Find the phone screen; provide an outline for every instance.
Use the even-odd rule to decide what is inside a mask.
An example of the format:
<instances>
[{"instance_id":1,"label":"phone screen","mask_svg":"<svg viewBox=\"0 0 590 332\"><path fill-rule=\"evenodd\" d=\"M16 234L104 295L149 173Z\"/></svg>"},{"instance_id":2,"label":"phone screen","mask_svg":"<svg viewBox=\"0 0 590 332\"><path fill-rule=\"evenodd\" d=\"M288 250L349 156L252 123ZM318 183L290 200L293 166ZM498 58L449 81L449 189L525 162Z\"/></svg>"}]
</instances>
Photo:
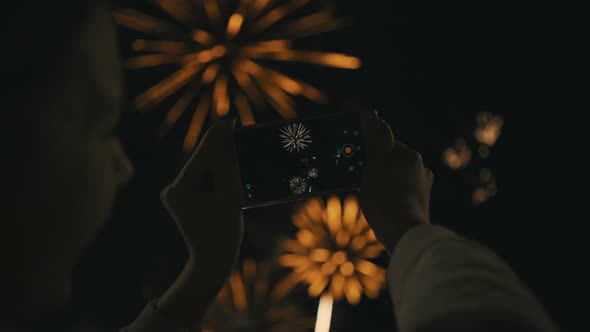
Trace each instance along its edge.
<instances>
[{"instance_id":1,"label":"phone screen","mask_svg":"<svg viewBox=\"0 0 590 332\"><path fill-rule=\"evenodd\" d=\"M244 208L267 205L340 191L355 190L360 187L362 169L366 162L366 158L361 129L359 112L327 116L278 124L253 126L239 129L237 133L237 147L243 188Z\"/></svg>"}]
</instances>

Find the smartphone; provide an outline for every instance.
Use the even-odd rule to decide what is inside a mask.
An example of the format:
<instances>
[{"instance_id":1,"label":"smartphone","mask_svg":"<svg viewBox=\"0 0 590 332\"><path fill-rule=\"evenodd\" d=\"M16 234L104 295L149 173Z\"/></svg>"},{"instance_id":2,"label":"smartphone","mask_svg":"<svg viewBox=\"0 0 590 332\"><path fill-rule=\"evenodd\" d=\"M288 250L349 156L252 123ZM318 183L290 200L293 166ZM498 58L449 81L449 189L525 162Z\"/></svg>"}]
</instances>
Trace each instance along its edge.
<instances>
[{"instance_id":1,"label":"smartphone","mask_svg":"<svg viewBox=\"0 0 590 332\"><path fill-rule=\"evenodd\" d=\"M244 209L255 207L270 205L338 192L359 190L363 167L366 163L366 154L361 126L360 111L357 112L335 113L328 115L286 122L256 125L239 128L236 133L236 143L242 182Z\"/></svg>"}]
</instances>

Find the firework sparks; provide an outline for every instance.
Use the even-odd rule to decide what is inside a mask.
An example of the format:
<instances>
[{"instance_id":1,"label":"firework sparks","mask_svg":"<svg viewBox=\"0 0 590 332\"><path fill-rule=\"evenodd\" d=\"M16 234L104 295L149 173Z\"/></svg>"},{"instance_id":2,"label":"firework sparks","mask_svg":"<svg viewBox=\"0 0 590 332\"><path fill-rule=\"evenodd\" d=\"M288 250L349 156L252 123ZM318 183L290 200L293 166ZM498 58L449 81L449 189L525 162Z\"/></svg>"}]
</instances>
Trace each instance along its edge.
<instances>
[{"instance_id":1,"label":"firework sparks","mask_svg":"<svg viewBox=\"0 0 590 332\"><path fill-rule=\"evenodd\" d=\"M465 168L471 160L472 154L471 150L463 139L458 139L453 146L446 149L443 153L443 160L448 167L454 170L457 170Z\"/></svg>"},{"instance_id":2,"label":"firework sparks","mask_svg":"<svg viewBox=\"0 0 590 332\"><path fill-rule=\"evenodd\" d=\"M480 170L478 185L476 187L473 192L472 198L474 205L480 205L484 203L497 194L497 189L496 180L490 169L485 168Z\"/></svg>"},{"instance_id":3,"label":"firework sparks","mask_svg":"<svg viewBox=\"0 0 590 332\"><path fill-rule=\"evenodd\" d=\"M474 132L475 144L469 144L462 138L456 140L454 145L446 149L443 153L443 162L450 168L456 171L464 171L468 167L470 163L477 164L486 159L490 158L492 150L501 135L504 123L504 119L501 115L497 115L487 112L478 112L476 119L476 128ZM474 205L481 205L497 195L497 186L496 179L491 170L487 168L480 168L475 174L471 171L467 170L466 175L467 181L472 187L472 201ZM476 160L478 156L480 160Z\"/></svg>"},{"instance_id":4,"label":"firework sparks","mask_svg":"<svg viewBox=\"0 0 590 332\"><path fill-rule=\"evenodd\" d=\"M319 170L316 168L311 168L308 172L308 177L313 178L317 178L319 175Z\"/></svg>"},{"instance_id":5,"label":"firework sparks","mask_svg":"<svg viewBox=\"0 0 590 332\"><path fill-rule=\"evenodd\" d=\"M308 191L309 185L308 180L302 177L296 176L289 180L289 185L293 194L298 194L296 195L302 194Z\"/></svg>"},{"instance_id":6,"label":"firework sparks","mask_svg":"<svg viewBox=\"0 0 590 332\"><path fill-rule=\"evenodd\" d=\"M305 127L302 123L296 123L287 125L280 130L280 136L282 139L283 147L289 152L297 151L298 152L307 148L312 141L311 138L311 134L310 130Z\"/></svg>"},{"instance_id":7,"label":"firework sparks","mask_svg":"<svg viewBox=\"0 0 590 332\"><path fill-rule=\"evenodd\" d=\"M293 272L285 279L284 284L277 285L278 294L288 293L294 282L302 282L308 285L308 294L313 297L318 297L324 294L328 294L338 300L345 298L350 304L359 304L363 293L372 298L376 298L385 284L385 270L368 260L378 257L384 249L377 241L374 233L368 225L359 207L357 199L351 195L342 203L339 197L331 196L325 205L322 199L316 199L308 200L301 209L296 212L293 217L293 222L299 229L296 240L287 240L282 244L286 253L280 257L279 263L283 266L292 268Z\"/></svg>"},{"instance_id":8,"label":"firework sparks","mask_svg":"<svg viewBox=\"0 0 590 332\"><path fill-rule=\"evenodd\" d=\"M481 143L491 147L496 143L501 134L502 129L504 121L502 116L498 115L495 116L488 112L480 112L477 117L477 127L474 133L476 140Z\"/></svg>"},{"instance_id":9,"label":"firework sparks","mask_svg":"<svg viewBox=\"0 0 590 332\"><path fill-rule=\"evenodd\" d=\"M273 289L270 277L270 269L268 264L261 263L257 264L254 260L246 259L238 270L233 273L228 282L219 294L216 301L205 319L204 331L226 332L233 331L250 331L273 332L293 331L298 332L309 331L314 325L314 318L306 315L297 305L288 303L284 298L272 297Z\"/></svg>"},{"instance_id":10,"label":"firework sparks","mask_svg":"<svg viewBox=\"0 0 590 332\"><path fill-rule=\"evenodd\" d=\"M206 99L205 103L199 101L193 111L200 114L193 116L183 145L186 151L192 150L197 142L208 113L215 119L226 116L234 106L243 126L255 124L254 112L268 105L273 108L284 118L291 119L297 116L294 107L294 96L300 96L322 104L328 99L321 91L312 86L262 65L259 61L299 62L326 67L345 69L358 69L361 65L360 59L344 54L292 49L292 40L337 30L350 22L334 18L329 10L323 10L295 19L287 18L315 0L268 1L264 0L239 0L233 8L218 0L189 1L185 0L153 0L156 6L177 22L171 23L132 9L119 9L114 14L115 19L121 26L152 36L155 40L139 39L132 42L132 49L140 54L136 57L127 60L127 67L135 69L173 64L179 66L178 70L135 98L134 105L139 110L146 110L183 90L178 101L169 112L160 131L164 135L191 106L195 99Z\"/></svg>"}]
</instances>

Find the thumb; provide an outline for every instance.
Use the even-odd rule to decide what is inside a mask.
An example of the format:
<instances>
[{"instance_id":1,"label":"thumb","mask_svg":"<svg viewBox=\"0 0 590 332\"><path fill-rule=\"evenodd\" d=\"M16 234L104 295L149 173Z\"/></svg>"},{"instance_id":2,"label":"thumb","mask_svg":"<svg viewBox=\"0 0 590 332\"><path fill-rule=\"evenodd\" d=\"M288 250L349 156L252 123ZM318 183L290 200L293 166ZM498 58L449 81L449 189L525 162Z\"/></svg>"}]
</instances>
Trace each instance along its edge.
<instances>
[{"instance_id":1,"label":"thumb","mask_svg":"<svg viewBox=\"0 0 590 332\"><path fill-rule=\"evenodd\" d=\"M236 146L235 145L235 131L234 131L236 120L232 119L221 135L218 154L217 163L212 170L215 180L215 190L217 195L228 203L232 203L241 204L241 183Z\"/></svg>"},{"instance_id":2,"label":"thumb","mask_svg":"<svg viewBox=\"0 0 590 332\"><path fill-rule=\"evenodd\" d=\"M193 185L201 180L204 173L210 173L213 168L211 164L217 164L226 152L227 153L226 149L231 136L230 132L233 132L234 120L229 117L208 129L201 141L179 174L175 182L181 181L188 184Z\"/></svg>"},{"instance_id":3,"label":"thumb","mask_svg":"<svg viewBox=\"0 0 590 332\"><path fill-rule=\"evenodd\" d=\"M214 171L217 171L217 166L226 164L219 159L223 159L223 154L228 153L228 142L232 136L229 132L233 132L233 123L231 119L227 119L212 127L207 131L199 144L174 181L161 192L161 200L168 209L170 209L170 205L186 200L194 199L196 194L209 195L214 191Z\"/></svg>"},{"instance_id":4,"label":"thumb","mask_svg":"<svg viewBox=\"0 0 590 332\"><path fill-rule=\"evenodd\" d=\"M363 111L361 114L361 124L366 148L368 152L368 158L369 162L372 160L377 160L386 157L393 148L394 146L394 137L391 129L387 122L378 116L376 111Z\"/></svg>"}]
</instances>

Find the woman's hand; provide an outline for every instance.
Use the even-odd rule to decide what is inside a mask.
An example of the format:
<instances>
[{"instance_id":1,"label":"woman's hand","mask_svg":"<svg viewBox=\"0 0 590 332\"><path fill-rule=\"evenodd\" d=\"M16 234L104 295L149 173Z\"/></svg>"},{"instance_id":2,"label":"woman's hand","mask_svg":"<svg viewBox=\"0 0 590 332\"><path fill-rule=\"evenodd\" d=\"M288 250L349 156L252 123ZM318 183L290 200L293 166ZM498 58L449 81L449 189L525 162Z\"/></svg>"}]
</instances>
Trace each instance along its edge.
<instances>
[{"instance_id":1,"label":"woman's hand","mask_svg":"<svg viewBox=\"0 0 590 332\"><path fill-rule=\"evenodd\" d=\"M234 139L235 120L226 120L208 131L190 159L175 180L161 192L162 201L176 223L186 243L189 253L189 260L183 272L175 282L158 301L157 307L170 318L188 327L198 323L217 294L233 271L239 252L243 231L239 172Z\"/></svg>"},{"instance_id":2,"label":"woman's hand","mask_svg":"<svg viewBox=\"0 0 590 332\"><path fill-rule=\"evenodd\" d=\"M368 163L364 170L363 178L361 186L360 201L363 212L368 222L375 232L380 241L391 254L400 239L409 229L416 225L429 223L430 196L433 179L433 174L429 169L424 167L422 158L420 154L395 141L389 125L375 115L363 113L363 127L368 149Z\"/></svg>"}]
</instances>

